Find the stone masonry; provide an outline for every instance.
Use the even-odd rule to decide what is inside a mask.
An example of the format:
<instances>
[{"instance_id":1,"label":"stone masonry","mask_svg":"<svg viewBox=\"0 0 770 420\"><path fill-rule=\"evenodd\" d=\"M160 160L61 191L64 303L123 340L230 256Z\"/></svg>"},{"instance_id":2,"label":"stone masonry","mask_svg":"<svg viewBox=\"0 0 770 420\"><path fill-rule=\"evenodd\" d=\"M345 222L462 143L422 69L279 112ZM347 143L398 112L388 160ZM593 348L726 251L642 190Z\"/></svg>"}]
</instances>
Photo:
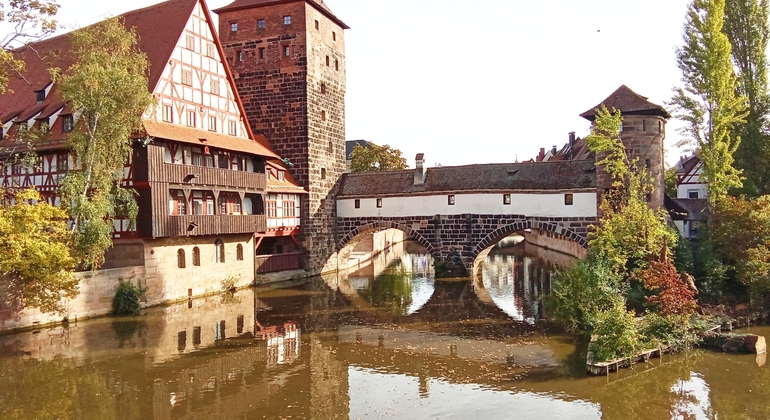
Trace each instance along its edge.
<instances>
[{"instance_id":1,"label":"stone masonry","mask_svg":"<svg viewBox=\"0 0 770 420\"><path fill-rule=\"evenodd\" d=\"M559 235L586 248L591 225L597 224L597 218L573 217L528 217L524 215L495 215L465 214L463 215L448 215L383 218L378 217L338 218L338 249L342 250L347 244L353 242L361 236L373 230L394 228L406 232L409 237L421 243L432 255L436 261L445 262L449 259L459 257L466 269L470 270L477 256L483 251L510 234L527 229L534 229Z\"/></svg>"},{"instance_id":2,"label":"stone masonry","mask_svg":"<svg viewBox=\"0 0 770 420\"><path fill-rule=\"evenodd\" d=\"M253 2L249 5L219 9L220 37L250 124L255 133L264 135L278 154L290 162L290 171L295 180L310 192L302 204L300 238L309 255L304 268L317 273L334 252L334 198L336 184L345 167L345 81L344 30L348 27L327 10L321 1L298 0L277 2Z\"/></svg>"}]
</instances>

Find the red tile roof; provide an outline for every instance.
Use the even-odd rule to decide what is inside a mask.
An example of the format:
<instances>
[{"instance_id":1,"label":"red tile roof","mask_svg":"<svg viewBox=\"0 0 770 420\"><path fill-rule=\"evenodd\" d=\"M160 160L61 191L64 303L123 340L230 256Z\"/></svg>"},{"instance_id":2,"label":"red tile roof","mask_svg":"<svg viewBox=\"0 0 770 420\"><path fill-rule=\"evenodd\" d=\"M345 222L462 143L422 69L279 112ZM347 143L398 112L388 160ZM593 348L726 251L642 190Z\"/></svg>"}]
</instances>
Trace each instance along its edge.
<instances>
[{"instance_id":1,"label":"red tile roof","mask_svg":"<svg viewBox=\"0 0 770 420\"><path fill-rule=\"evenodd\" d=\"M252 140L199 129L180 125L148 120L143 121L146 134L150 136L192 144L201 145L206 145L217 148L277 158L276 154L258 142Z\"/></svg>"},{"instance_id":2,"label":"red tile roof","mask_svg":"<svg viewBox=\"0 0 770 420\"><path fill-rule=\"evenodd\" d=\"M606 106L608 110L616 109L625 115L655 115L670 119L669 113L661 106L647 101L648 98L636 93L626 86L623 85L614 92L602 102L583 113L580 116L589 120L593 121L602 105Z\"/></svg>"},{"instance_id":3,"label":"red tile roof","mask_svg":"<svg viewBox=\"0 0 770 420\"><path fill-rule=\"evenodd\" d=\"M334 15L332 11L328 7L322 0L234 0L231 4L214 10L215 13L219 14L225 12L239 10L248 8L268 6L272 5L288 3L299 1L305 1L344 29L350 29L347 25Z\"/></svg>"}]
</instances>

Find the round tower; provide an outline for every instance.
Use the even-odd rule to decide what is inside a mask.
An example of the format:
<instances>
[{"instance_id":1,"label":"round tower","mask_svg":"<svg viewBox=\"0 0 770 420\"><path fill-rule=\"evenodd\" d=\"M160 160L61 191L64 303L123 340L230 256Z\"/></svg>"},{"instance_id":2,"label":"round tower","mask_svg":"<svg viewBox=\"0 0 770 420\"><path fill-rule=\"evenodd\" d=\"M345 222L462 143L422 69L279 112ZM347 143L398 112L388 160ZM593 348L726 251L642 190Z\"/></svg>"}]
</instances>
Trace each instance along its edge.
<instances>
[{"instance_id":1,"label":"round tower","mask_svg":"<svg viewBox=\"0 0 770 420\"><path fill-rule=\"evenodd\" d=\"M662 106L649 102L646 97L640 95L623 85L598 105L580 115L593 123L602 105L611 111L615 109L620 111L623 118L621 136L621 140L625 147L627 155L630 161L636 160L638 165L646 167L653 179L654 191L648 195L647 200L651 208L662 208L664 204L664 178L665 174L664 159L664 148L665 130L667 119L671 117ZM611 180L602 167L597 167L597 186L601 189L600 193L611 186Z\"/></svg>"}]
</instances>

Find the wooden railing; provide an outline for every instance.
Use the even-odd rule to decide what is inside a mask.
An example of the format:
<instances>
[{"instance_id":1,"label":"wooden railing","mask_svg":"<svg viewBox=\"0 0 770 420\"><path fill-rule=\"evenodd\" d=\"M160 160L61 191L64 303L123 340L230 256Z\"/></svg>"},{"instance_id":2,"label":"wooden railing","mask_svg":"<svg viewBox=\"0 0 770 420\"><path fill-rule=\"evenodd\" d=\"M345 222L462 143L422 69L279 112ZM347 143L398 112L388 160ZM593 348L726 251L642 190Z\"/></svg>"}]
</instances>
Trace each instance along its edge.
<instances>
[{"instance_id":1,"label":"wooden railing","mask_svg":"<svg viewBox=\"0 0 770 420\"><path fill-rule=\"evenodd\" d=\"M265 232L266 228L266 217L263 215L181 215L177 216L167 216L166 223L161 224L157 224L156 237L183 236L193 236L227 234L254 233Z\"/></svg>"},{"instance_id":2,"label":"wooden railing","mask_svg":"<svg viewBox=\"0 0 770 420\"><path fill-rule=\"evenodd\" d=\"M212 186L221 186L231 188L243 188L251 190L263 191L266 187L266 175L261 173L250 172L190 165L185 165L164 163L157 168L151 168L152 173L149 181L164 182L175 184L201 185Z\"/></svg>"},{"instance_id":3,"label":"wooden railing","mask_svg":"<svg viewBox=\"0 0 770 420\"><path fill-rule=\"evenodd\" d=\"M275 272L290 270L300 269L302 262L303 252L298 252L296 253L277 254L267 255L257 255L255 259L255 269L257 274L261 274Z\"/></svg>"}]
</instances>

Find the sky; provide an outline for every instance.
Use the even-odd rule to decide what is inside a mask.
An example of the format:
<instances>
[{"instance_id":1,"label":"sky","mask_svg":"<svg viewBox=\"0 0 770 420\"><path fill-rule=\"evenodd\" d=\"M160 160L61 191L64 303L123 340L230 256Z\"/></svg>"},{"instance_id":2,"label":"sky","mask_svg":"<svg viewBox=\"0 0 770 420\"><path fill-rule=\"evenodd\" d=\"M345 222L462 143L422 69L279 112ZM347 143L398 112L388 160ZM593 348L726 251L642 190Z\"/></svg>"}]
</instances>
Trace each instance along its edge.
<instances>
[{"instance_id":1,"label":"sky","mask_svg":"<svg viewBox=\"0 0 770 420\"><path fill-rule=\"evenodd\" d=\"M681 85L681 75L675 61L675 48L682 44L682 31L688 0L550 0L534 1L512 0L324 0L331 10L352 29L345 31L347 72L346 139L363 139L401 150L412 168L416 153L424 153L428 166L510 162L534 158L541 147L563 146L572 130L582 137L588 133L589 123L578 115L593 107L623 84L657 104L664 105L672 97L672 88ZM153 4L159 0L59 0L61 8L57 19L70 30L125 12ZM667 163L674 164L683 152L672 146L679 139L678 122L672 119L667 127ZM211 10L228 4L233 0L208 0Z\"/></svg>"}]
</instances>

